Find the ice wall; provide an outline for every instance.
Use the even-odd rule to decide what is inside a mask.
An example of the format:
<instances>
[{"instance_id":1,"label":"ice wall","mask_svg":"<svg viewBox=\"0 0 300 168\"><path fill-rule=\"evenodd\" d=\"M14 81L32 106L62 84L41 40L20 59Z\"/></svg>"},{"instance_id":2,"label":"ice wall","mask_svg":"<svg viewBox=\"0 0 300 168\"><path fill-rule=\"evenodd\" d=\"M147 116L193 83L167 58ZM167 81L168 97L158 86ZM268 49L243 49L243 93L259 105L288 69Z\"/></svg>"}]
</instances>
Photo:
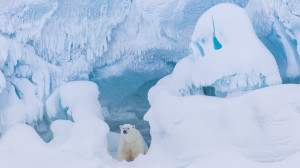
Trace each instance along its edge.
<instances>
[{"instance_id":1,"label":"ice wall","mask_svg":"<svg viewBox=\"0 0 300 168\"><path fill-rule=\"evenodd\" d=\"M97 83L102 92L100 99L104 108L106 121L110 124L113 130L117 132L117 126L123 122L132 122L145 128L144 134L150 142L149 124L141 119L149 107L146 94L149 88L155 84L157 80L171 72L176 62L188 54L190 39L195 25L200 15L210 7L222 2L230 2L245 6L248 0L241 0L237 1L225 0L202 1L194 0L185 1L179 0L157 1L127 0L110 1L106 0L90 0L86 1L76 0L48 0L44 1L38 0L18 0L6 1L2 0L0 4L1 9L0 14L0 89L13 95L21 93L11 82L17 78L27 79L32 88L35 104L42 104L42 108L38 110L34 109L27 110L38 116L22 117L22 121L43 127L40 131L44 133L44 126L49 125L49 121L45 122L42 120L48 120L45 116L46 110L45 105L48 97L65 82L77 80L91 80ZM23 101L22 96L17 98L14 102ZM0 112L7 116L7 109Z\"/></svg>"},{"instance_id":2,"label":"ice wall","mask_svg":"<svg viewBox=\"0 0 300 168\"><path fill-rule=\"evenodd\" d=\"M285 82L297 82L299 78L300 71L299 52L299 30L300 18L299 16L300 4L298 0L289 0L285 1L269 0L265 1L261 0L251 0L247 6L246 10L251 19L255 29L259 37L264 43L272 53L275 57L280 69L281 76L282 76Z\"/></svg>"}]
</instances>

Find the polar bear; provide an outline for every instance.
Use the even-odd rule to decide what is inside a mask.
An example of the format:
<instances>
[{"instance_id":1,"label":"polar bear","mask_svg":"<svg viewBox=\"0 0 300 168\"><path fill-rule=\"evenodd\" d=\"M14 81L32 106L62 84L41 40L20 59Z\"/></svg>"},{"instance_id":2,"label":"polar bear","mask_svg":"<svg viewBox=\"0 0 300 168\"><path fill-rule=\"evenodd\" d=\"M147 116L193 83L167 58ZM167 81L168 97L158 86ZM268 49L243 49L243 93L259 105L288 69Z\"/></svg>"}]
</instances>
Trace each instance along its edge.
<instances>
[{"instance_id":1,"label":"polar bear","mask_svg":"<svg viewBox=\"0 0 300 168\"><path fill-rule=\"evenodd\" d=\"M119 142L118 153L118 160L121 161L125 160L129 162L129 161L133 161L140 153L145 154L147 153L148 149L147 145L145 144L142 136L138 130L134 128L136 127L135 126L130 124L123 124L125 125L120 125L121 137Z\"/></svg>"}]
</instances>

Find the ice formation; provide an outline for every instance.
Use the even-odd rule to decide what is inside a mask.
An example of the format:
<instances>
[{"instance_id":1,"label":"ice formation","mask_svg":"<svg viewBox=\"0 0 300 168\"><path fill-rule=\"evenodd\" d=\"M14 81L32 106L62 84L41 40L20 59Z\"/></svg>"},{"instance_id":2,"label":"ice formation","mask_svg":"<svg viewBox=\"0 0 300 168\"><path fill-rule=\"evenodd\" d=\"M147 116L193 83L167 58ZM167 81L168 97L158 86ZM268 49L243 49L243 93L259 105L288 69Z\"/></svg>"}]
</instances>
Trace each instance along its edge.
<instances>
[{"instance_id":1,"label":"ice formation","mask_svg":"<svg viewBox=\"0 0 300 168\"><path fill-rule=\"evenodd\" d=\"M194 61L195 62L192 69L191 80L196 87L205 86L211 86L215 87L217 91L228 93L241 90L243 91L281 83L281 79L275 59L265 46L260 41L256 36L249 19L244 9L240 8L225 9L220 6L212 8L202 15L195 27L191 42L192 53ZM229 10L225 12L222 10Z\"/></svg>"}]
</instances>

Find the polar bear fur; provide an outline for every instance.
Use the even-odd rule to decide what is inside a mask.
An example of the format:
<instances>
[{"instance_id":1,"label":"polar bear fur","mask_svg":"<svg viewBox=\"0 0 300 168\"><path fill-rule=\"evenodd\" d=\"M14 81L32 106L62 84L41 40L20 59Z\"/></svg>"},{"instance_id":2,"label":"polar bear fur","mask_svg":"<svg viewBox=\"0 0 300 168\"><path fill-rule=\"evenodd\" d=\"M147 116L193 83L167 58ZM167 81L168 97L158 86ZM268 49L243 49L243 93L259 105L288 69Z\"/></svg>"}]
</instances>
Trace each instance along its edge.
<instances>
[{"instance_id":1,"label":"polar bear fur","mask_svg":"<svg viewBox=\"0 0 300 168\"><path fill-rule=\"evenodd\" d=\"M145 144L142 136L138 130L134 128L136 127L135 126L130 124L126 124L122 126L120 126L121 133L121 137L119 142L118 153L118 160L121 161L125 160L129 162L129 161L133 161L140 153L145 154L147 153L148 149L147 145Z\"/></svg>"}]
</instances>

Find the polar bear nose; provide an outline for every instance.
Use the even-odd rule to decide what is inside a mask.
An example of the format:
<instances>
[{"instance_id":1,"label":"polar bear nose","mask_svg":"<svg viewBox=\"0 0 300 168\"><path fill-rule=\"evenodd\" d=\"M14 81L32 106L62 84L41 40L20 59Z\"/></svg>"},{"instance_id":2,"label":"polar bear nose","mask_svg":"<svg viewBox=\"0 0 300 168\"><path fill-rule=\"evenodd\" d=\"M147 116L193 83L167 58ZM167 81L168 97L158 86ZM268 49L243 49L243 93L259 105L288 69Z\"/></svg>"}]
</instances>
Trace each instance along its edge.
<instances>
[{"instance_id":1,"label":"polar bear nose","mask_svg":"<svg viewBox=\"0 0 300 168\"><path fill-rule=\"evenodd\" d=\"M125 130L122 132L125 134L127 134L127 131Z\"/></svg>"}]
</instances>

